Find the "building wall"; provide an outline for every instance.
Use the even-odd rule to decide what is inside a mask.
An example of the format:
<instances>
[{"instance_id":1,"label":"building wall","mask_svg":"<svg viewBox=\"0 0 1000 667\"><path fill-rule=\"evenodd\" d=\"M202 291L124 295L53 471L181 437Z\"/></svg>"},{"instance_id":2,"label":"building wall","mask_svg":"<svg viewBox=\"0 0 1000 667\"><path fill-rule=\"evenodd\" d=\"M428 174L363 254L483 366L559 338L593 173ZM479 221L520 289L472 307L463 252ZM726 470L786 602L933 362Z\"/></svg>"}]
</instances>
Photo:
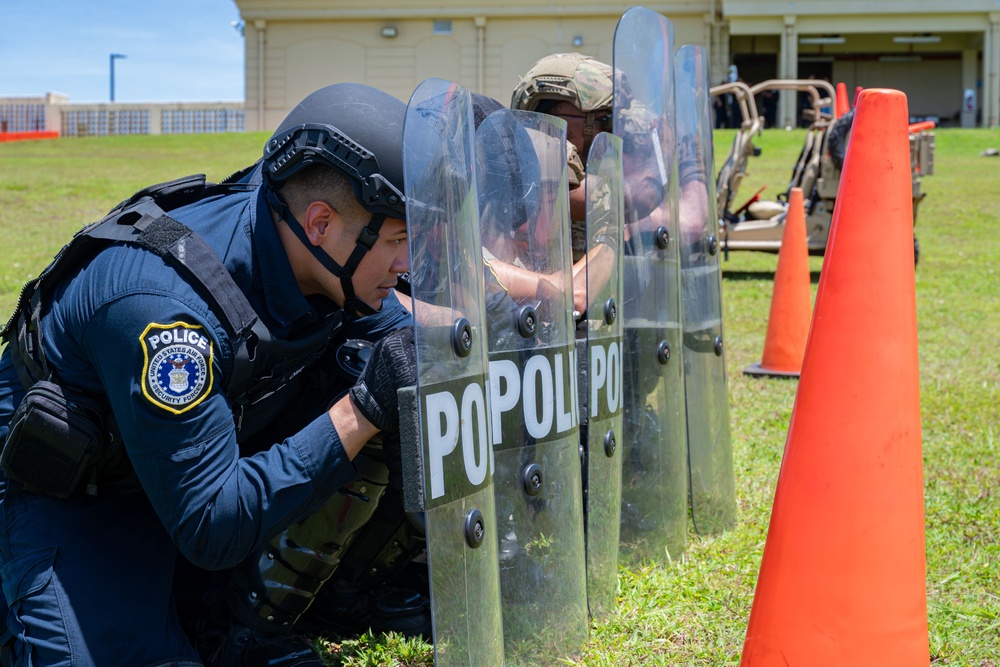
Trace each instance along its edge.
<instances>
[{"instance_id":1,"label":"building wall","mask_svg":"<svg viewBox=\"0 0 1000 667\"><path fill-rule=\"evenodd\" d=\"M632 5L597 1L540 3L521 0L492 5L453 1L436 3L432 9L409 0L394 0L373 6L363 2L310 0L277 3L272 0L236 0L245 22L247 114L247 129L272 130L300 99L315 89L334 82L357 81L378 87L405 101L421 81L432 76L451 80L507 103L518 80L540 57L556 52L577 51L611 63L615 28L620 15ZM672 18L677 46L690 43L710 46L709 20L714 1L645 4ZM442 34L442 21L450 21L451 33ZM393 28L395 36L383 37L382 28Z\"/></svg>"},{"instance_id":2,"label":"building wall","mask_svg":"<svg viewBox=\"0 0 1000 667\"><path fill-rule=\"evenodd\" d=\"M18 97L0 98L0 132L23 132L58 131L60 127L60 118L57 105L68 103L68 97L57 93L48 93L44 96L36 97Z\"/></svg>"},{"instance_id":3,"label":"building wall","mask_svg":"<svg viewBox=\"0 0 1000 667\"><path fill-rule=\"evenodd\" d=\"M620 15L633 4L592 0L509 0L479 3L457 0L440 0L432 5L414 0L384 0L378 4L360 0L235 0L246 23L247 129L271 130L302 97L320 86L339 81L358 81L379 87L404 100L424 78L439 77L455 81L507 103L518 78L539 58L550 53L575 50L608 62L612 61L614 30ZM1000 0L766 0L681 0L643 5L667 16L675 25L676 44L699 44L709 50L712 83L724 81L730 63L747 63L752 73L793 79L808 71L828 72L832 82L845 82L851 91L855 86L899 88L908 94L911 116L939 116L943 123L997 125L1000 112ZM779 123L795 124L797 111L794 94L784 94ZM928 33L942 38L938 43L900 45L892 37ZM841 35L845 43L837 45L809 45L802 38ZM976 92L976 110L963 111L963 93L968 88ZM439 21L451 21L451 33L440 34ZM393 37L383 37L383 28L394 31Z\"/></svg>"},{"instance_id":4,"label":"building wall","mask_svg":"<svg viewBox=\"0 0 1000 667\"><path fill-rule=\"evenodd\" d=\"M244 104L227 102L209 103L200 102L182 103L94 103L74 104L64 95L49 92L44 97L0 98L0 132L57 131L63 136L98 136L132 134L175 134L241 132L245 129Z\"/></svg>"},{"instance_id":5,"label":"building wall","mask_svg":"<svg viewBox=\"0 0 1000 667\"><path fill-rule=\"evenodd\" d=\"M723 0L723 14L732 35L733 58L747 60L755 56L762 61L765 53L777 53L778 75L793 78L803 70L816 69L815 62L830 61L833 82L845 81L850 91L856 86L897 88L907 93L911 116L937 116L943 124L996 126L1000 119L1000 4L995 0L803 0L792 3L770 0ZM796 108L792 94L783 96L781 122L794 125ZM819 45L804 43L818 37L842 37L844 43ZM901 44L893 39L913 36L930 37L936 42ZM976 102L974 111L964 110L965 90L974 90Z\"/></svg>"},{"instance_id":6,"label":"building wall","mask_svg":"<svg viewBox=\"0 0 1000 667\"><path fill-rule=\"evenodd\" d=\"M880 61L876 59L856 59L835 62L833 68L833 81L846 83L849 91L854 91L857 86L865 88L892 88L901 90L907 94L910 117L938 116L944 124L960 124L963 97L962 74L962 62L959 54L952 58L928 60L922 61L918 67L907 61Z\"/></svg>"}]
</instances>

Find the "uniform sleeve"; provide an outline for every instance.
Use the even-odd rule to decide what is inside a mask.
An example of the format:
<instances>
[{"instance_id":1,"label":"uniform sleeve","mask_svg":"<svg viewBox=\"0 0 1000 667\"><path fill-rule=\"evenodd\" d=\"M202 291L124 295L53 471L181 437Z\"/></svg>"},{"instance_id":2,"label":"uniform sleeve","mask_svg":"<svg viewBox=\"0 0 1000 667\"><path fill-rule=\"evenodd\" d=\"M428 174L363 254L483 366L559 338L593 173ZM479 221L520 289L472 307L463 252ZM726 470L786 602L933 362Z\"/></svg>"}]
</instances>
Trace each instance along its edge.
<instances>
[{"instance_id":1,"label":"uniform sleeve","mask_svg":"<svg viewBox=\"0 0 1000 667\"><path fill-rule=\"evenodd\" d=\"M343 449L336 430L325 412L288 439L250 457L240 457L232 411L223 390L219 345L228 343L206 323L208 319L195 299L189 303L165 294L125 296L99 307L84 328L83 347L104 386L134 469L157 514L181 552L196 565L210 570L235 566L261 544L313 510L339 488L357 476Z\"/></svg>"},{"instance_id":2,"label":"uniform sleeve","mask_svg":"<svg viewBox=\"0 0 1000 667\"><path fill-rule=\"evenodd\" d=\"M678 169L680 188L691 182L706 182L704 155L701 149L701 145L693 135L687 135L680 140Z\"/></svg>"}]
</instances>

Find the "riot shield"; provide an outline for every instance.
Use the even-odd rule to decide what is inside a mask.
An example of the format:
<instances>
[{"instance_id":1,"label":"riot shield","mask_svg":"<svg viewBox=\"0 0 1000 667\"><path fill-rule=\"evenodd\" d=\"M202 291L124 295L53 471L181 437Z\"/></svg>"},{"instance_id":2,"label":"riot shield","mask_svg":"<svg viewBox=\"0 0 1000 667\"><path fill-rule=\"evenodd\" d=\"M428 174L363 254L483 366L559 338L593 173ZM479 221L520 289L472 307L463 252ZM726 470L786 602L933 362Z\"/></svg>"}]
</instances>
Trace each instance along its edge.
<instances>
[{"instance_id":1,"label":"riot shield","mask_svg":"<svg viewBox=\"0 0 1000 667\"><path fill-rule=\"evenodd\" d=\"M577 383L570 269L570 238L564 121L553 116L500 109L484 119L476 132L481 234L488 269L505 292L510 308L489 310L488 331L492 437L496 461L495 481L505 652L509 664L558 664L559 659L576 654L585 639L588 628Z\"/></svg>"},{"instance_id":2,"label":"riot shield","mask_svg":"<svg viewBox=\"0 0 1000 667\"><path fill-rule=\"evenodd\" d=\"M615 92L614 101L614 133L622 138L624 179L626 190L625 212L624 301L624 421L622 489L621 557L625 563L644 560L665 561L683 552L687 528L687 470L679 262L676 217L676 168L673 117L673 25L658 13L638 6L627 11L616 26L614 45Z\"/></svg>"},{"instance_id":3,"label":"riot shield","mask_svg":"<svg viewBox=\"0 0 1000 667\"><path fill-rule=\"evenodd\" d=\"M620 137L601 132L593 141L587 158L586 197L587 208L586 219L587 248L586 265L587 303L584 355L586 372L580 374L581 430L585 430L585 483L584 487L588 600L591 617L603 619L617 607L618 559L620 532L622 456L618 445L622 439L622 386L623 380L621 303L623 188Z\"/></svg>"},{"instance_id":4,"label":"riot shield","mask_svg":"<svg viewBox=\"0 0 1000 667\"><path fill-rule=\"evenodd\" d=\"M431 79L422 83L411 96L404 123L404 166L418 378L417 390L408 398L400 391L400 415L416 415L416 423L400 423L404 455L404 500L407 510L424 515L436 665L503 665L503 643L500 609L492 450L489 441L489 407L486 338L483 312L482 263L474 173L474 130L468 89L442 80Z\"/></svg>"},{"instance_id":5,"label":"riot shield","mask_svg":"<svg viewBox=\"0 0 1000 667\"><path fill-rule=\"evenodd\" d=\"M702 535L721 532L735 523L735 495L729 412L729 402L724 351L718 233L714 205L713 151L707 58L701 46L685 45L675 55L676 119L679 158L678 163L681 278L683 293L683 334L691 513L695 530Z\"/></svg>"}]
</instances>

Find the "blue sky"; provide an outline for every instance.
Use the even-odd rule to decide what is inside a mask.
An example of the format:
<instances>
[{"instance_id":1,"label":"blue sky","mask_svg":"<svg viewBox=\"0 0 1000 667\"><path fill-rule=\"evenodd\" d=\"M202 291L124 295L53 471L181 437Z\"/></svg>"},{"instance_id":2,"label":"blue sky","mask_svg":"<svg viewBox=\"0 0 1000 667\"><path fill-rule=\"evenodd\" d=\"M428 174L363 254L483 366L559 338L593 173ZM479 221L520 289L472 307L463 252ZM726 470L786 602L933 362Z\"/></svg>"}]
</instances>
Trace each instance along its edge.
<instances>
[{"instance_id":1,"label":"blue sky","mask_svg":"<svg viewBox=\"0 0 1000 667\"><path fill-rule=\"evenodd\" d=\"M39 96L51 91L67 94L72 102L108 101L110 92L110 53L124 54L127 58L115 60L115 101L244 101L244 42L240 32L230 25L240 17L234 0L0 0L0 96Z\"/></svg>"}]
</instances>

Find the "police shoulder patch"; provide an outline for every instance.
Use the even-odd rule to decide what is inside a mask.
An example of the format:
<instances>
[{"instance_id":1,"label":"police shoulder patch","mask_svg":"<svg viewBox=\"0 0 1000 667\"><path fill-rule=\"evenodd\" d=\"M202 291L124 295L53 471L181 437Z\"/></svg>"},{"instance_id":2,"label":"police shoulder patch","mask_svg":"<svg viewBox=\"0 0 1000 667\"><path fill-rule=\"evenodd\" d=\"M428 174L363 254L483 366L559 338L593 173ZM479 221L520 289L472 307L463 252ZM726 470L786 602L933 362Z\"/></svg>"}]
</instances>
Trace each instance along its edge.
<instances>
[{"instance_id":1,"label":"police shoulder patch","mask_svg":"<svg viewBox=\"0 0 1000 667\"><path fill-rule=\"evenodd\" d=\"M145 397L154 405L174 414L180 414L198 405L210 392L213 380L212 359L213 344L203 327L178 321L171 324L150 323L141 334L140 339L144 360L142 372L142 390Z\"/></svg>"}]
</instances>

